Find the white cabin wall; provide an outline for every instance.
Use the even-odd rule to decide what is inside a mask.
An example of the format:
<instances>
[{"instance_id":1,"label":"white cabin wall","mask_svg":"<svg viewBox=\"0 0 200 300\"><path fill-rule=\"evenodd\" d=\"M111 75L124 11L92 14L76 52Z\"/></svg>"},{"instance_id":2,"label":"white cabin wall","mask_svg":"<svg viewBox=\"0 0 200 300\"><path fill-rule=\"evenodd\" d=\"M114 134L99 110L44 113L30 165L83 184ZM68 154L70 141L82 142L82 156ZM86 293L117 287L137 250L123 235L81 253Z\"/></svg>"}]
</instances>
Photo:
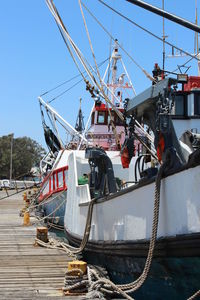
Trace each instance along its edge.
<instances>
[{"instance_id":1,"label":"white cabin wall","mask_svg":"<svg viewBox=\"0 0 200 300\"><path fill-rule=\"evenodd\" d=\"M78 158L75 156L79 154L74 151L69 155L68 160L68 164L69 168L68 175L68 185L67 198L65 214L64 220L65 226L66 229L76 234L80 234L82 235L84 231L84 226L83 224L85 220L85 215L82 221L79 203L86 202L91 200L90 195L89 188L88 184L79 186L78 184L77 165L76 159Z\"/></svg>"}]
</instances>

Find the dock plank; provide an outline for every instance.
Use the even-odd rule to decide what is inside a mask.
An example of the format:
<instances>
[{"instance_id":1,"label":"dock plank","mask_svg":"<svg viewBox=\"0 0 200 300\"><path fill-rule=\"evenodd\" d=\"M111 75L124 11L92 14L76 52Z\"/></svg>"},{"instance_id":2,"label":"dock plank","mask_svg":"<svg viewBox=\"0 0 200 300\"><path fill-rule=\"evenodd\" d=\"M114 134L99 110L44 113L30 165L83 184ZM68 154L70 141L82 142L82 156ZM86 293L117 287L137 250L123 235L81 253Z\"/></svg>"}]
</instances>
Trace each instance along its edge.
<instances>
[{"instance_id":1,"label":"dock plank","mask_svg":"<svg viewBox=\"0 0 200 300\"><path fill-rule=\"evenodd\" d=\"M35 246L36 226L23 226L23 219L19 215L20 210L23 206L22 194L12 196L6 199L1 200L3 192L0 192L0 276L0 299L62 299L65 297L62 292L62 288L67 265L71 258L69 257L62 251ZM84 299L81 295L75 299ZM73 297L67 297L68 300L75 298Z\"/></svg>"}]
</instances>

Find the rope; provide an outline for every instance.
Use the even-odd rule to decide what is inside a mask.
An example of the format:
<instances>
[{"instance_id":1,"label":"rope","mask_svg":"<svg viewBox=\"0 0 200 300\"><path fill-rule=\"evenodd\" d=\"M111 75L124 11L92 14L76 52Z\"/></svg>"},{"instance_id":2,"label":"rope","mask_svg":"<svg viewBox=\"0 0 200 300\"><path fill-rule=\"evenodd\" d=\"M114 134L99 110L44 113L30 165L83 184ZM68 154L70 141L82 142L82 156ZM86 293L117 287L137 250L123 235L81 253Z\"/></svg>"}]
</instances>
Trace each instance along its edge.
<instances>
[{"instance_id":1,"label":"rope","mask_svg":"<svg viewBox=\"0 0 200 300\"><path fill-rule=\"evenodd\" d=\"M117 293L122 295L125 299L132 300L133 298L128 295L109 280L105 278L102 277L102 274L99 274L98 269L97 269L93 266L88 266L87 269L87 274L83 274L82 270L81 269L77 269L69 270L65 273L64 285L63 290L65 292L70 292L71 294L76 293L87 293L86 298L87 299L96 299L96 297L101 299L105 299L103 295L106 294L112 295L114 294L113 290L116 291ZM102 288L102 283L103 281L106 285L106 289ZM110 291L110 286L114 289Z\"/></svg>"},{"instance_id":2,"label":"rope","mask_svg":"<svg viewBox=\"0 0 200 300\"><path fill-rule=\"evenodd\" d=\"M64 243L58 241L52 238L46 243L39 239L35 238L35 242L39 245L46 248L51 249L56 249L61 250L67 253L67 255L73 258L73 259L77 259L77 256L76 256L63 245Z\"/></svg>"},{"instance_id":3,"label":"rope","mask_svg":"<svg viewBox=\"0 0 200 300\"><path fill-rule=\"evenodd\" d=\"M53 197L51 198L49 198L53 195L51 194L46 197L48 198L46 198L40 202L37 204L33 205L32 203L34 203L35 199L36 201L37 196L33 195L35 197L30 204L28 208L30 209L28 210L31 210L40 207L38 206L43 206L44 204L44 202L42 201L45 201L45 204L52 202L55 198L57 198L58 195L60 195L66 191L67 190L62 190L64 191L61 191Z\"/></svg>"},{"instance_id":4,"label":"rope","mask_svg":"<svg viewBox=\"0 0 200 300\"><path fill-rule=\"evenodd\" d=\"M186 300L192 300L196 298L198 296L200 296L200 290L199 290L189 298Z\"/></svg>"},{"instance_id":5,"label":"rope","mask_svg":"<svg viewBox=\"0 0 200 300\"><path fill-rule=\"evenodd\" d=\"M93 206L96 200L97 199L92 199L89 205L85 228L84 235L80 245L81 246L77 248L65 243L60 243L53 239L51 239L49 243L47 243L41 242L40 244L45 247L52 247L53 244L55 248L57 245L59 245L58 247L59 249L62 245L62 249L65 249L67 253L72 253L70 254L75 255L81 253L84 249L88 241L90 233L92 217ZM42 220L46 219L46 218L54 213L55 211L51 212L47 217L46 215ZM64 203L64 200L63 203L61 203L57 209Z\"/></svg>"},{"instance_id":6,"label":"rope","mask_svg":"<svg viewBox=\"0 0 200 300\"><path fill-rule=\"evenodd\" d=\"M50 103L54 101L69 91L76 86L81 82L83 81L83 77L82 79L73 84L73 85L55 97L53 98L49 101L47 102ZM43 94L41 96L45 95L50 92L67 83L76 78L81 76L81 74L78 75L74 77L70 80L66 81L63 83L54 88ZM108 58L102 62L98 64L98 67L100 67L107 61L108 61L109 58ZM83 74L87 72L85 71L82 72ZM88 75L86 75L85 77L86 79Z\"/></svg>"},{"instance_id":7,"label":"rope","mask_svg":"<svg viewBox=\"0 0 200 300\"><path fill-rule=\"evenodd\" d=\"M118 45L124 52L132 61L145 75L147 78L154 82L155 80L149 73L136 62L133 58L123 47L123 46L118 43ZM84 7L88 12L100 26L107 34L114 42L115 40L115 39L109 32L101 23L87 7L83 2L82 4Z\"/></svg>"},{"instance_id":8,"label":"rope","mask_svg":"<svg viewBox=\"0 0 200 300\"><path fill-rule=\"evenodd\" d=\"M184 50L176 46L171 43L166 41L165 39L161 38L155 34L143 27L138 24L122 14L101 0L98 0L99 2L117 14L121 17L123 18L134 25L141 29L155 38L159 40L163 43L163 42L168 45L175 48L176 49L186 54L192 58L193 59L195 59L199 61L199 59L195 56Z\"/></svg>"},{"instance_id":9,"label":"rope","mask_svg":"<svg viewBox=\"0 0 200 300\"><path fill-rule=\"evenodd\" d=\"M138 289L142 286L148 275L152 261L155 244L157 235L159 215L160 193L161 178L165 169L169 162L165 161L161 166L158 172L155 183L155 189L154 210L153 215L152 234L148 254L143 272L138 279L131 283L122 285L116 285L107 279L101 279L97 280L92 287L94 287L100 284L105 285L109 285L116 291L121 294L127 299L133 299L125 293L131 293ZM90 203L88 208L88 212L84 235L83 239L79 248L73 247L64 243L59 243L59 247L62 246L62 250L64 249L69 252L73 255L82 252L89 238L92 216L93 206L96 199L92 199ZM46 247L52 247L51 244ZM46 246L46 243L42 243L42 244Z\"/></svg>"},{"instance_id":10,"label":"rope","mask_svg":"<svg viewBox=\"0 0 200 300\"><path fill-rule=\"evenodd\" d=\"M96 67L97 73L100 81L101 87L101 91L105 99L109 97L105 94L103 87L104 86L103 83L98 67L95 56L91 40L88 29L84 15L82 8L81 1L82 0L79 0L79 4L83 20L84 24L88 39L92 54ZM120 143L119 136L118 136L116 128L112 119L111 113L109 108L108 107L108 112L110 116L110 120L113 132L115 137L116 143L118 146Z\"/></svg>"},{"instance_id":11,"label":"rope","mask_svg":"<svg viewBox=\"0 0 200 300\"><path fill-rule=\"evenodd\" d=\"M157 235L159 216L160 196L160 189L162 176L164 171L169 162L167 159L161 166L158 172L155 183L155 189L154 206L153 217L152 232L152 236L150 242L149 250L144 269L142 273L139 277L138 279L131 283L122 285L118 286L129 293L133 292L142 286L142 285L146 279L149 272L152 261Z\"/></svg>"},{"instance_id":12,"label":"rope","mask_svg":"<svg viewBox=\"0 0 200 300\"><path fill-rule=\"evenodd\" d=\"M61 206L66 202L66 199L64 199L51 213L42 218L38 218L38 220L33 223L33 225L39 222L43 221L48 218L52 215L57 211L58 211ZM26 210L29 211L29 209ZM54 216L53 218L55 218Z\"/></svg>"},{"instance_id":13,"label":"rope","mask_svg":"<svg viewBox=\"0 0 200 300\"><path fill-rule=\"evenodd\" d=\"M86 71L88 75L92 81L94 85L98 87L98 88L101 92L106 102L110 104L113 109L117 114L121 120L123 120L123 116L121 112L117 109L116 108L110 100L105 94L102 88L96 80L95 78L90 71L87 66L86 63L89 65L89 64L86 60L81 52L75 44L69 34L65 27L59 14L52 0L46 0L48 6L51 12L55 19L59 29L63 37L69 51L79 71L84 79L85 82L88 86L88 82L84 76L82 71L80 69L70 48L69 47L65 38L63 35L64 32L66 36L70 43L76 54ZM62 28L63 32L62 34L61 30ZM92 68L91 65L90 68Z\"/></svg>"},{"instance_id":14,"label":"rope","mask_svg":"<svg viewBox=\"0 0 200 300\"><path fill-rule=\"evenodd\" d=\"M128 295L127 294L127 293L131 293L135 291L141 287L146 279L148 275L151 266L156 240L158 227L159 215L160 195L160 191L161 179L164 171L169 162L170 161L165 161L161 166L158 172L155 183L155 191L154 208L153 217L152 232L152 236L150 242L149 250L144 269L142 273L139 277L138 279L131 283L127 284L120 285L116 285L109 280L104 278L102 279L97 280L92 286L93 290L98 285L102 286L103 284L104 291L107 291L107 287L104 285L108 285L109 289L111 288L122 295L127 299L134 299Z\"/></svg>"},{"instance_id":15,"label":"rope","mask_svg":"<svg viewBox=\"0 0 200 300\"><path fill-rule=\"evenodd\" d=\"M71 250L73 254L77 254L81 253L84 249L88 241L90 233L92 217L93 208L94 204L96 201L96 199L92 199L89 204L87 216L85 228L83 238L81 242L80 247L78 248L68 245L65 244L65 246L66 246Z\"/></svg>"},{"instance_id":16,"label":"rope","mask_svg":"<svg viewBox=\"0 0 200 300\"><path fill-rule=\"evenodd\" d=\"M21 191L18 191L9 195L8 191L6 190L7 195L1 198L0 199L1 200L8 198L12 196L23 192L35 187L39 186L41 183L35 183L34 185L21 189L19 190Z\"/></svg>"},{"instance_id":17,"label":"rope","mask_svg":"<svg viewBox=\"0 0 200 300\"><path fill-rule=\"evenodd\" d=\"M83 274L83 271L80 269L74 269L72 270L67 270L66 274L65 272L64 286L62 290L66 292L66 291L80 293L86 293L87 291L88 281L89 283L87 274ZM76 274L78 275L75 275Z\"/></svg>"},{"instance_id":18,"label":"rope","mask_svg":"<svg viewBox=\"0 0 200 300\"><path fill-rule=\"evenodd\" d=\"M72 89L84 80L82 79L78 81L69 88L58 95L50 100L49 102L48 100L49 105L51 103L57 99L62 96L66 93Z\"/></svg>"},{"instance_id":19,"label":"rope","mask_svg":"<svg viewBox=\"0 0 200 300\"><path fill-rule=\"evenodd\" d=\"M96 85L96 81L94 77L91 73L86 64L86 63L91 67L89 68L93 69L91 65L87 62L80 50L74 42L68 32L64 25L62 20L52 0L46 0L46 2L54 18L62 36L70 54L76 66L79 71L85 82L87 82L87 81L77 62L66 40L66 39L67 38L75 52L81 63L85 69L88 75L94 84ZM66 38L65 38L64 34L66 35Z\"/></svg>"},{"instance_id":20,"label":"rope","mask_svg":"<svg viewBox=\"0 0 200 300\"><path fill-rule=\"evenodd\" d=\"M64 32L66 36L74 50L79 59L87 72L87 73L92 80L93 82L98 88L106 102L111 105L111 106L121 120L124 120L123 114L118 110L106 95L102 86L102 81L100 75L99 75L99 79L101 84L101 87L99 84L95 79L88 68L82 54L78 48L73 41L65 27L59 14L52 0L46 0L48 6L56 21L58 27L63 37L69 51L79 71L83 77L86 84L90 86L80 69L76 61L72 52L69 47L65 38L63 35ZM113 131L115 135L115 138L118 145L119 141L117 133L111 121ZM86 30L87 32L90 45L93 55L94 59L96 58L95 57L88 30ZM146 75L150 76L145 70L140 67ZM83 14L83 18L86 29L87 29L86 23ZM99 74L98 70L98 67L95 59L95 63L97 67L97 73ZM123 49L126 53L132 60L132 57ZM85 6L84 4L82 5L88 10ZM62 34L61 30L62 28L63 32ZM153 77L152 80L154 80Z\"/></svg>"}]
</instances>

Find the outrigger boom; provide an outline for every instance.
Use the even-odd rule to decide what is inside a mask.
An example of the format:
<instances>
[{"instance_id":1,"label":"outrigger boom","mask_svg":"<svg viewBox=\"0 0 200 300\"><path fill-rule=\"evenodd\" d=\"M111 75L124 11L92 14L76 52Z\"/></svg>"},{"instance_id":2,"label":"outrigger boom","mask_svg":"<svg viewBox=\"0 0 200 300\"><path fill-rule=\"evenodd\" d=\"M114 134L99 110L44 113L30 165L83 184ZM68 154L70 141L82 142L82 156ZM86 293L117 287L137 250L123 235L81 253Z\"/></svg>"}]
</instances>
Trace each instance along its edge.
<instances>
[{"instance_id":1,"label":"outrigger boom","mask_svg":"<svg viewBox=\"0 0 200 300\"><path fill-rule=\"evenodd\" d=\"M172 21L192 30L196 32L200 33L200 27L197 25L184 19L180 17L165 11L159 8L149 4L143 1L139 0L125 0L135 5L143 8L154 13Z\"/></svg>"}]
</instances>

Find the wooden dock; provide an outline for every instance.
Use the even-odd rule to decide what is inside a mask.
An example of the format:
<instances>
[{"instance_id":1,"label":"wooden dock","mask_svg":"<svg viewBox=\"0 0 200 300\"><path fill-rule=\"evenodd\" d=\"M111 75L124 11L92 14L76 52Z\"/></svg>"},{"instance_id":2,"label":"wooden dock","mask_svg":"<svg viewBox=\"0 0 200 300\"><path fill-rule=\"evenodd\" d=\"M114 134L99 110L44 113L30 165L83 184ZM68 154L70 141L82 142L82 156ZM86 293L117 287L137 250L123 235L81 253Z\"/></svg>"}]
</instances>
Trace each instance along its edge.
<instances>
[{"instance_id":1,"label":"wooden dock","mask_svg":"<svg viewBox=\"0 0 200 300\"><path fill-rule=\"evenodd\" d=\"M23 226L23 218L19 216L20 209L23 207L22 193L18 195L15 195L0 201L0 299L61 299L74 299L74 297L66 297L63 295L62 290L64 280L64 276L67 266L69 260L71 260L63 251L48 249L39 246L35 246L34 242L36 234L36 226ZM4 192L0 191L0 198L2 198ZM83 297L75 297L77 299L83 299Z\"/></svg>"}]
</instances>

